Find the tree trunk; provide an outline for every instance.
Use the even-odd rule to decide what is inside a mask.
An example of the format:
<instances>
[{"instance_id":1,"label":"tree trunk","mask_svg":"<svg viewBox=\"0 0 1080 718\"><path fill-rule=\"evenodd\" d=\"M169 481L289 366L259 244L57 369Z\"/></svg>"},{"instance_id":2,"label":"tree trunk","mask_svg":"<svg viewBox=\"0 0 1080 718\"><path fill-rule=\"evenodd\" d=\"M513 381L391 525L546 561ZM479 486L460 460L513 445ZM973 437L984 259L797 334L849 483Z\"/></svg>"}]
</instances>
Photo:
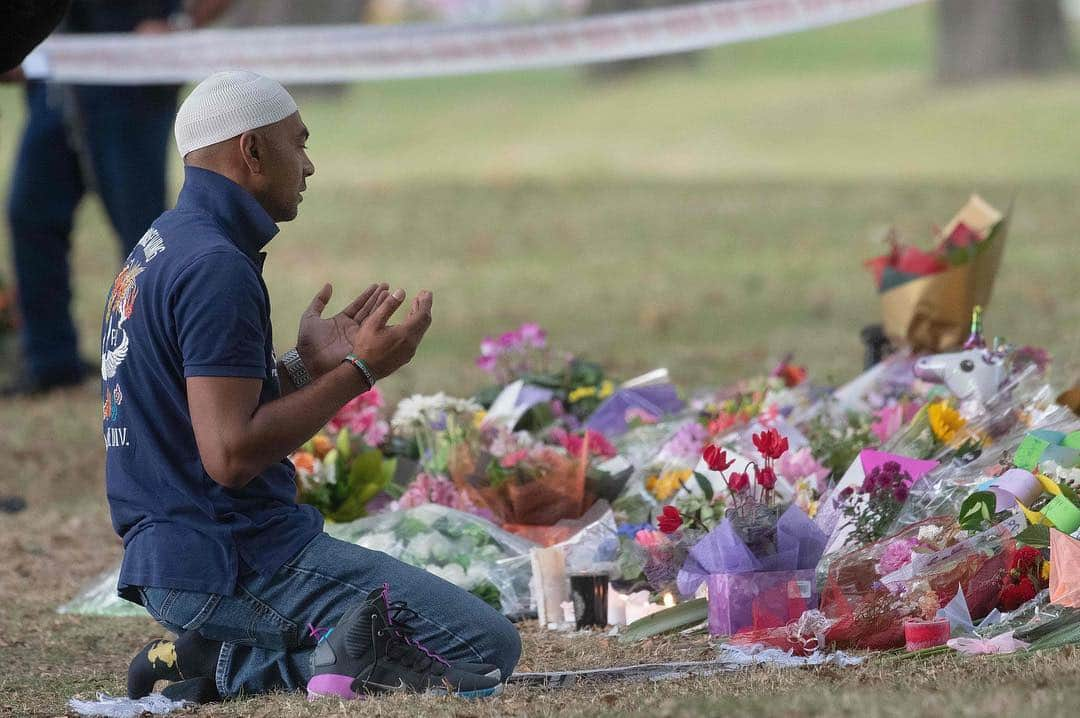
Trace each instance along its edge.
<instances>
[{"instance_id":1,"label":"tree trunk","mask_svg":"<svg viewBox=\"0 0 1080 718\"><path fill-rule=\"evenodd\" d=\"M937 4L938 25L937 42L937 67L939 79L946 82L961 82L1006 75L1047 73L1063 67L1068 62L1069 48L1068 26L1060 0L940 0Z\"/></svg>"}]
</instances>

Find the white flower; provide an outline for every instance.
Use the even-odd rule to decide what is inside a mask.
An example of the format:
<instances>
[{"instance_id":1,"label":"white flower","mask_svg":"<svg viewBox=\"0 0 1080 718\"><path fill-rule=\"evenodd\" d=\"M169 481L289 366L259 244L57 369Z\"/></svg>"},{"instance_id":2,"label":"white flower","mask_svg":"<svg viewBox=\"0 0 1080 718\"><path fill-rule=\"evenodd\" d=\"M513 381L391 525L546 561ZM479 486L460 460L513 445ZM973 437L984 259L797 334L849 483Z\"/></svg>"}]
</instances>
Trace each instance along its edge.
<instances>
[{"instance_id":1,"label":"white flower","mask_svg":"<svg viewBox=\"0 0 1080 718\"><path fill-rule=\"evenodd\" d=\"M424 568L429 572L441 578L460 587L465 587L466 581L466 574L459 564L451 564L441 567L434 564L429 564Z\"/></svg>"},{"instance_id":2,"label":"white flower","mask_svg":"<svg viewBox=\"0 0 1080 718\"><path fill-rule=\"evenodd\" d=\"M401 401L398 405L391 422L396 433L409 434L417 429L443 420L447 414L462 415L471 414L481 411L482 407L471 400L452 397L440 392L434 395L424 395L416 394Z\"/></svg>"},{"instance_id":3,"label":"white flower","mask_svg":"<svg viewBox=\"0 0 1080 718\"><path fill-rule=\"evenodd\" d=\"M920 528L918 535L918 540L925 543L930 543L939 538L943 530L940 526L932 525L925 525Z\"/></svg>"},{"instance_id":4,"label":"white flower","mask_svg":"<svg viewBox=\"0 0 1080 718\"><path fill-rule=\"evenodd\" d=\"M356 543L365 548L390 554L396 553L395 549L397 541L393 534L388 532L376 532L360 537Z\"/></svg>"}]
</instances>

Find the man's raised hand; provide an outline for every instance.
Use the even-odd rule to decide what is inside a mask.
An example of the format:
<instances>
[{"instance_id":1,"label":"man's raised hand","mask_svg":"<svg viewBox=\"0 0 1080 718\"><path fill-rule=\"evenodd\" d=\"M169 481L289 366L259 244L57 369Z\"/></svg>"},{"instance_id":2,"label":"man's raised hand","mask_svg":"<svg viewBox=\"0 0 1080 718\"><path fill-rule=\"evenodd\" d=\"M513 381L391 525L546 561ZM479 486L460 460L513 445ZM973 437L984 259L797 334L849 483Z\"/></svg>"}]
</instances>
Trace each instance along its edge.
<instances>
[{"instance_id":1,"label":"man's raised hand","mask_svg":"<svg viewBox=\"0 0 1080 718\"><path fill-rule=\"evenodd\" d=\"M331 284L326 284L315 296L301 318L297 342L297 350L311 374L316 378L335 368L348 353L353 350L353 341L361 323L389 296L389 284L383 283L371 285L339 313L329 318L323 318L322 314L331 298L333 290Z\"/></svg>"},{"instance_id":2,"label":"man's raised hand","mask_svg":"<svg viewBox=\"0 0 1080 718\"><path fill-rule=\"evenodd\" d=\"M367 363L377 380L386 377L411 360L431 323L432 294L425 290L418 293L405 320L398 325L388 325L389 320L405 300L405 290L398 289L384 298L361 323L353 342L353 352Z\"/></svg>"}]
</instances>

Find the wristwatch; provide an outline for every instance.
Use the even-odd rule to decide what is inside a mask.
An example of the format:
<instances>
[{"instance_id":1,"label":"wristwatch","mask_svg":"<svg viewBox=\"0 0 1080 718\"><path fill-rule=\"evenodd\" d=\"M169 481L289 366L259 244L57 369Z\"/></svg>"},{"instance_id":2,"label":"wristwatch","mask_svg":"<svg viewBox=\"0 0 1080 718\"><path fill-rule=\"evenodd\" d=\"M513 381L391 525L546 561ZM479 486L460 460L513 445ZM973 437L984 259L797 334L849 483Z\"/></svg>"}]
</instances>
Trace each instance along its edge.
<instances>
[{"instance_id":1,"label":"wristwatch","mask_svg":"<svg viewBox=\"0 0 1080 718\"><path fill-rule=\"evenodd\" d=\"M283 356L281 360L293 384L296 388L300 388L312 382L312 378L301 358L296 348L289 349Z\"/></svg>"}]
</instances>

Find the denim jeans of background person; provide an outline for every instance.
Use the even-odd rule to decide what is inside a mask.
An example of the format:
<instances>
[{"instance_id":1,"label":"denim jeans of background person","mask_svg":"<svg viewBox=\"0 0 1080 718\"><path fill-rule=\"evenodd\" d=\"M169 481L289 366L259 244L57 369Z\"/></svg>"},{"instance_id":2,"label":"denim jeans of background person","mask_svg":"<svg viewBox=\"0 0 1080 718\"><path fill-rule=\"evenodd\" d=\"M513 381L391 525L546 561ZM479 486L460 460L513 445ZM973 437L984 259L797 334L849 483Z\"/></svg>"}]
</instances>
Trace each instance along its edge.
<instances>
[{"instance_id":1,"label":"denim jeans of background person","mask_svg":"<svg viewBox=\"0 0 1080 718\"><path fill-rule=\"evenodd\" d=\"M121 246L121 258L128 255L149 225L166 207L166 158L179 87L171 86L128 86L64 85L32 81L26 85L27 123L18 148L7 208L20 310L24 377L4 389L3 394L30 394L83 381L88 371L78 352L78 334L71 315L72 287L71 238L76 208L87 191L97 192ZM183 0L74 0L59 29L63 33L162 32L183 15ZM204 24L226 8L224 0L199 0L191 4Z\"/></svg>"},{"instance_id":2,"label":"denim jeans of background person","mask_svg":"<svg viewBox=\"0 0 1080 718\"><path fill-rule=\"evenodd\" d=\"M404 290L373 284L331 319L321 317L333 289L326 284L301 318L296 348L280 364L275 354L268 289L262 276L267 246L280 231L276 223L294 219L314 166L307 155L308 131L291 96L280 84L250 72L230 71L207 77L185 100L176 118L177 145L185 161L185 181L175 207L156 219L134 248L111 287L102 322L102 407L106 486L113 526L125 545L117 591L142 605L165 627L181 635L174 641L147 643L129 666L129 695L146 695L157 680L173 681L164 694L203 700L308 686L310 693L346 698L402 687L417 691L448 690L469 697L496 694L518 659L521 644L515 629L501 614L470 593L388 556L326 537L321 516L314 507L296 503L295 469L285 457L325 424L344 404L411 360L431 320L432 295L420 290L408 315L393 325L387 323L406 298Z\"/></svg>"}]
</instances>

